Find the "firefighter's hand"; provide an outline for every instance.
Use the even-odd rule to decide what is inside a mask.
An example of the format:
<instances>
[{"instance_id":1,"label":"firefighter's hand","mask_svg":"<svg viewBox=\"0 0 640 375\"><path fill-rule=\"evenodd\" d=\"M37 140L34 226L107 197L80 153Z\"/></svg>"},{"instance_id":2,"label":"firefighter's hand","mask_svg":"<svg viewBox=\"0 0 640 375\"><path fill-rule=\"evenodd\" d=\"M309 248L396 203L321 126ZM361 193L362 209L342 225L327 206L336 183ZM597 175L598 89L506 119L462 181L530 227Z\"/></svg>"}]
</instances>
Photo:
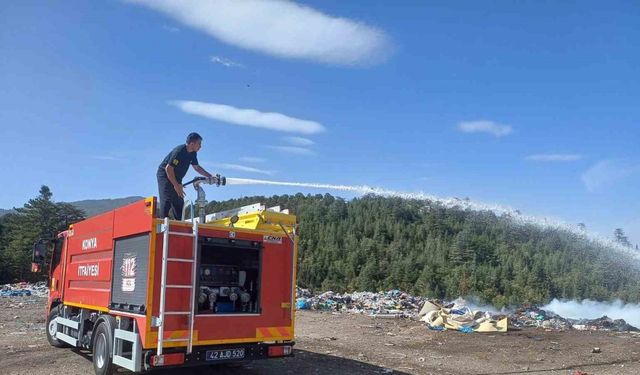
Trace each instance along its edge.
<instances>
[{"instance_id":1,"label":"firefighter's hand","mask_svg":"<svg viewBox=\"0 0 640 375\"><path fill-rule=\"evenodd\" d=\"M176 184L175 186L174 184L174 190L175 188L176 192L180 198L184 198L185 194L183 188L184 187L180 184Z\"/></svg>"},{"instance_id":2,"label":"firefighter's hand","mask_svg":"<svg viewBox=\"0 0 640 375\"><path fill-rule=\"evenodd\" d=\"M216 176L212 175L207 178L207 183L213 185L217 184L219 180L220 179Z\"/></svg>"}]
</instances>

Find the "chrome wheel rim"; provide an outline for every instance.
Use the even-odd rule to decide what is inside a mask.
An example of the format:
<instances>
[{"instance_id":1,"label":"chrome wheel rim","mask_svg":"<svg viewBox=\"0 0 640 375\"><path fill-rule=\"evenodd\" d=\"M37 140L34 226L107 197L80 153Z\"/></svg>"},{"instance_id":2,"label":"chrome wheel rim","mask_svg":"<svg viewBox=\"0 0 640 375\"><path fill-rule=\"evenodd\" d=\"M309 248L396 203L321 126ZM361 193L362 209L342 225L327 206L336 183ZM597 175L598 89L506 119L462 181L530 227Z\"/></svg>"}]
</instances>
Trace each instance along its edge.
<instances>
[{"instance_id":1,"label":"chrome wheel rim","mask_svg":"<svg viewBox=\"0 0 640 375\"><path fill-rule=\"evenodd\" d=\"M48 328L48 332L50 336L50 337L55 338L57 331L57 324L53 318L49 323Z\"/></svg>"},{"instance_id":2,"label":"chrome wheel rim","mask_svg":"<svg viewBox=\"0 0 640 375\"><path fill-rule=\"evenodd\" d=\"M97 338L95 344L95 348L96 364L98 368L103 368L105 364L106 360L106 339L105 334L101 332Z\"/></svg>"}]
</instances>

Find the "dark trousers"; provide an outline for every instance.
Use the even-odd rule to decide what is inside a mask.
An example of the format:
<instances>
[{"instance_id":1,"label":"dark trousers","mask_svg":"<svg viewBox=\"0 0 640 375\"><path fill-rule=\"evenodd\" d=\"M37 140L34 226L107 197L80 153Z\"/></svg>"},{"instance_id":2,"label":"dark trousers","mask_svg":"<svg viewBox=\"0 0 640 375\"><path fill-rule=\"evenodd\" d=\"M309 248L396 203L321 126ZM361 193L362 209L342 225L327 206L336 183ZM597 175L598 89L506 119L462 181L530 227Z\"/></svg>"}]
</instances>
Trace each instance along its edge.
<instances>
[{"instance_id":1,"label":"dark trousers","mask_svg":"<svg viewBox=\"0 0 640 375\"><path fill-rule=\"evenodd\" d=\"M168 217L177 220L182 220L182 213L184 204L184 200L180 197L178 195L170 181L165 176L157 176L159 192L159 198L160 218Z\"/></svg>"}]
</instances>

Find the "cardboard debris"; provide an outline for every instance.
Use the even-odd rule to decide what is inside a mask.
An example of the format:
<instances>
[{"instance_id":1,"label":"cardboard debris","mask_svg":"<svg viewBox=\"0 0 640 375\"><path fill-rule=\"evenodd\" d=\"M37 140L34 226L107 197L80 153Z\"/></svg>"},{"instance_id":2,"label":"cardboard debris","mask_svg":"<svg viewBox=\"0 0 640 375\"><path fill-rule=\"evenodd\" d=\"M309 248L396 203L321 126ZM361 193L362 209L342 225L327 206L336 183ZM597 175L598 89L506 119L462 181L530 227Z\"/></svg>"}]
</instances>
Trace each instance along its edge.
<instances>
[{"instance_id":1,"label":"cardboard debris","mask_svg":"<svg viewBox=\"0 0 640 375\"><path fill-rule=\"evenodd\" d=\"M476 332L507 332L508 319L505 315L477 310L473 311L465 305L464 300L458 298L450 308L439 305L433 301L427 301L420 312L427 312L420 320L426 322L428 327L433 330L440 331L448 329L456 330L467 333Z\"/></svg>"}]
</instances>

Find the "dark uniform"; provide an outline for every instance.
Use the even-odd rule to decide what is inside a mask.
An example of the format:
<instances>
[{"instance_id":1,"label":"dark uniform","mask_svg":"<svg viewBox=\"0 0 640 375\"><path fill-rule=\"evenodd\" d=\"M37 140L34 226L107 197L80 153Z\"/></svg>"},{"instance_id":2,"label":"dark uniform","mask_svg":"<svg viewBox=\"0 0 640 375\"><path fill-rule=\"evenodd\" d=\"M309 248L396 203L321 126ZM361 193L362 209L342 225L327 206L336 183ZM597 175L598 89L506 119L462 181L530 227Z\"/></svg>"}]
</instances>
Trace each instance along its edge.
<instances>
[{"instance_id":1,"label":"dark uniform","mask_svg":"<svg viewBox=\"0 0 640 375\"><path fill-rule=\"evenodd\" d=\"M158 167L157 176L159 191L160 218L164 218L169 216L170 211L173 211L173 217L177 220L181 220L184 201L177 193L171 182L169 180L165 168L169 164L173 167L175 176L178 183L182 183L183 178L187 172L190 165L198 165L197 152L188 152L185 143L174 148L164 159Z\"/></svg>"}]
</instances>

